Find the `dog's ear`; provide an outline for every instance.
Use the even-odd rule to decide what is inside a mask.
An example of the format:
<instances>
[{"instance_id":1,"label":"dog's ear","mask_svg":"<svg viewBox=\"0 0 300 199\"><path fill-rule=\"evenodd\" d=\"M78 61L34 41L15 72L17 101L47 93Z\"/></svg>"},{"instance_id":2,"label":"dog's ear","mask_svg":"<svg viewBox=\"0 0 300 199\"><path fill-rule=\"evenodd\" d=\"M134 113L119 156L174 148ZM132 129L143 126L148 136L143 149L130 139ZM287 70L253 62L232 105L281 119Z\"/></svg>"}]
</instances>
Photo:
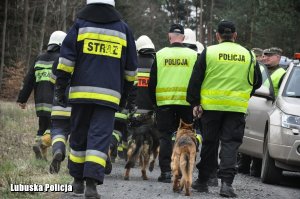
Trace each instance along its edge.
<instances>
[{"instance_id":1,"label":"dog's ear","mask_svg":"<svg viewBox=\"0 0 300 199\"><path fill-rule=\"evenodd\" d=\"M178 129L182 129L184 124L184 123L181 118L180 121Z\"/></svg>"},{"instance_id":2,"label":"dog's ear","mask_svg":"<svg viewBox=\"0 0 300 199\"><path fill-rule=\"evenodd\" d=\"M180 119L179 129L185 129L192 130L193 128L193 124L188 124L182 121L184 120Z\"/></svg>"},{"instance_id":3,"label":"dog's ear","mask_svg":"<svg viewBox=\"0 0 300 199\"><path fill-rule=\"evenodd\" d=\"M193 124L186 124L186 128L190 130L193 130Z\"/></svg>"}]
</instances>

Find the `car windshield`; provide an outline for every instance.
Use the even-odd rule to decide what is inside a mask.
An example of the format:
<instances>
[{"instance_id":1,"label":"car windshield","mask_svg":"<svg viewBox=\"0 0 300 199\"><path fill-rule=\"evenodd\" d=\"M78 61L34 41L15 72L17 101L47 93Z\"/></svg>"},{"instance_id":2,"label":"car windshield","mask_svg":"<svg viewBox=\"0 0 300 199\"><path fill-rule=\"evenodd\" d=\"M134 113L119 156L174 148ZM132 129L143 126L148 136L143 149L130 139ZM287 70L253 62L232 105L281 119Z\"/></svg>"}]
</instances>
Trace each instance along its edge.
<instances>
[{"instance_id":1,"label":"car windshield","mask_svg":"<svg viewBox=\"0 0 300 199\"><path fill-rule=\"evenodd\" d=\"M283 96L294 97L296 98L300 98L300 67L294 67L290 74L287 84L285 86L284 93L283 91Z\"/></svg>"}]
</instances>

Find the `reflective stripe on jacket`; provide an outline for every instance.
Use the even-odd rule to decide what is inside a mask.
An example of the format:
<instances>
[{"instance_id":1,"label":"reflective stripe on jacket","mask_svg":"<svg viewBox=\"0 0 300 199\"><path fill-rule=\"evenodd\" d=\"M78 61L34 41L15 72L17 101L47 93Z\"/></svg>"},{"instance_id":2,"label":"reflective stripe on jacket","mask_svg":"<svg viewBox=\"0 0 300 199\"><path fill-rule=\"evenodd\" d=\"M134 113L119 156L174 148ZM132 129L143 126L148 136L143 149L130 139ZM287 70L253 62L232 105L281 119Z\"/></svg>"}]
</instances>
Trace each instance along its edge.
<instances>
[{"instance_id":1,"label":"reflective stripe on jacket","mask_svg":"<svg viewBox=\"0 0 300 199\"><path fill-rule=\"evenodd\" d=\"M157 106L168 105L190 105L186 100L187 89L190 77L195 63L197 59L197 54L195 51L185 47L167 47L157 52L156 56L157 62L157 75L156 96Z\"/></svg>"},{"instance_id":2,"label":"reflective stripe on jacket","mask_svg":"<svg viewBox=\"0 0 300 199\"><path fill-rule=\"evenodd\" d=\"M201 87L201 104L204 110L209 110L228 111L245 113L247 109L251 91L253 87L249 83L253 84L254 64L257 63L253 55L253 60L251 66L250 65L251 58L250 53L247 49L233 42L224 42L217 45L214 45L207 48L206 61L207 66L203 83Z\"/></svg>"}]
</instances>

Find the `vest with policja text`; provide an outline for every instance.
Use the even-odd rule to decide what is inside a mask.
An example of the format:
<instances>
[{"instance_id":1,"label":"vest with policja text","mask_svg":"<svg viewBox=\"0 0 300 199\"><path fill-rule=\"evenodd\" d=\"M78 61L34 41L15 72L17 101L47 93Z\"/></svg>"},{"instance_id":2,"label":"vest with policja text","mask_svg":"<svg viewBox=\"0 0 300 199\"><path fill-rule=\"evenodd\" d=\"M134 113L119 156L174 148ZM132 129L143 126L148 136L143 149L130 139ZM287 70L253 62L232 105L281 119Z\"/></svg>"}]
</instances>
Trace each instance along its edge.
<instances>
[{"instance_id":1,"label":"vest with policja text","mask_svg":"<svg viewBox=\"0 0 300 199\"><path fill-rule=\"evenodd\" d=\"M167 47L157 52L157 77L156 96L157 104L158 106L169 105L182 105L189 106L190 104L186 101L186 97L187 89L190 77L195 63L197 59L197 52L188 48L182 47Z\"/></svg>"},{"instance_id":2,"label":"vest with policja text","mask_svg":"<svg viewBox=\"0 0 300 199\"><path fill-rule=\"evenodd\" d=\"M205 77L201 87L201 104L204 110L228 111L245 113L247 109L251 91L252 91L253 86L249 84L253 84L255 59L253 53L252 56L253 59L251 64L251 58L250 51L238 44L231 42L224 42L217 45L214 45L207 48L206 57L206 66Z\"/></svg>"}]
</instances>

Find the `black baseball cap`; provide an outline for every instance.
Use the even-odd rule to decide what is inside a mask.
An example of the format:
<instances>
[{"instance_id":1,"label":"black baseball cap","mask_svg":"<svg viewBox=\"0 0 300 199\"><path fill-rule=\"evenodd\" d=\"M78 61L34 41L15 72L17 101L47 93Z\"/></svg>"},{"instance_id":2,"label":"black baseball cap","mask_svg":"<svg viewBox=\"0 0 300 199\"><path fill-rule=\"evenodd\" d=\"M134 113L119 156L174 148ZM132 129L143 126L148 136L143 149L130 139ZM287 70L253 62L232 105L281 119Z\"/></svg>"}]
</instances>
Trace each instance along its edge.
<instances>
[{"instance_id":1,"label":"black baseball cap","mask_svg":"<svg viewBox=\"0 0 300 199\"><path fill-rule=\"evenodd\" d=\"M184 34L184 29L182 25L178 24L172 24L170 28L169 33L173 33Z\"/></svg>"},{"instance_id":2,"label":"black baseball cap","mask_svg":"<svg viewBox=\"0 0 300 199\"><path fill-rule=\"evenodd\" d=\"M220 22L219 21L218 28L217 32L221 34L226 33L232 33L236 32L235 24L231 21L223 20Z\"/></svg>"}]
</instances>

